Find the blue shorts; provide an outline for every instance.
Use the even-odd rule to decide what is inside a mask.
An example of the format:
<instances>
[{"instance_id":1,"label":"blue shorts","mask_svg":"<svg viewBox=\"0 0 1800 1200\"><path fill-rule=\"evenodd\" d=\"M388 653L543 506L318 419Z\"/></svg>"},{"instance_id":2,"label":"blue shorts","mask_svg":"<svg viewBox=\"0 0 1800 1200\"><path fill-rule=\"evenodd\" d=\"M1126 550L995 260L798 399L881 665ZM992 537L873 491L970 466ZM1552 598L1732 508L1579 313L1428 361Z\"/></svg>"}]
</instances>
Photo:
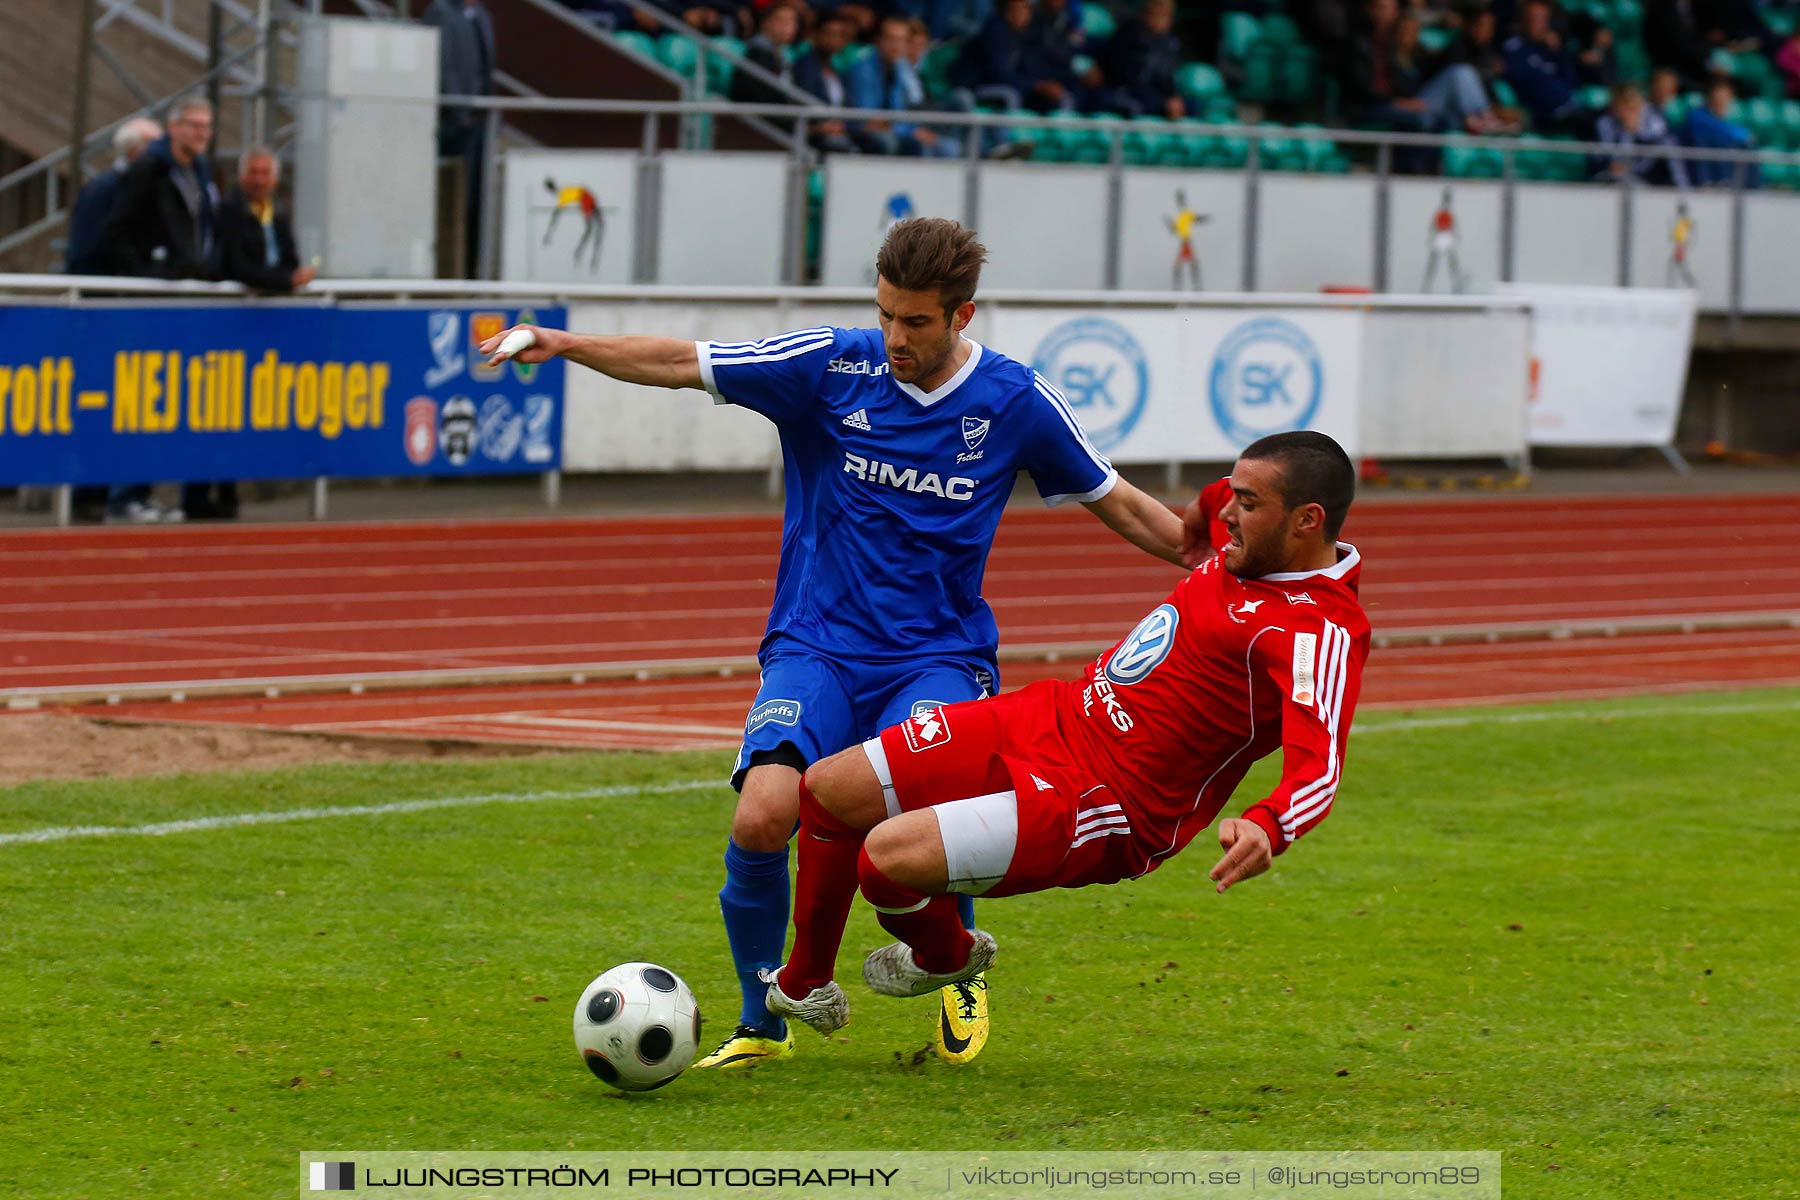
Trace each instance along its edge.
<instances>
[{"instance_id":1,"label":"blue shorts","mask_svg":"<svg viewBox=\"0 0 1800 1200\"><path fill-rule=\"evenodd\" d=\"M896 663L866 663L828 657L792 643L776 643L763 654L760 689L746 720L744 740L730 781L740 791L744 775L757 753L802 768L862 742L924 710L994 694L999 683L994 665L980 658L960 656L925 656ZM790 753L781 753L784 743L792 748Z\"/></svg>"}]
</instances>

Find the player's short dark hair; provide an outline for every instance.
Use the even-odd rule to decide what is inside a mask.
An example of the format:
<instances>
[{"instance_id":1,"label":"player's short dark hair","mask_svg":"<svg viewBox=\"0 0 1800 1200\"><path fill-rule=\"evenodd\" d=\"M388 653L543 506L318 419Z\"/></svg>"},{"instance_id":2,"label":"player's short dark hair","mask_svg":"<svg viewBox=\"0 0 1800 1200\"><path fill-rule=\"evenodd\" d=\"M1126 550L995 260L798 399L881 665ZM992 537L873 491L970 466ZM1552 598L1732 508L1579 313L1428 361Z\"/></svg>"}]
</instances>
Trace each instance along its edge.
<instances>
[{"instance_id":1,"label":"player's short dark hair","mask_svg":"<svg viewBox=\"0 0 1800 1200\"><path fill-rule=\"evenodd\" d=\"M921 216L897 222L888 232L879 251L876 264L879 276L895 287L907 291L937 291L947 315L974 297L978 286L981 269L987 258L987 251L972 231L950 219Z\"/></svg>"},{"instance_id":2,"label":"player's short dark hair","mask_svg":"<svg viewBox=\"0 0 1800 1200\"><path fill-rule=\"evenodd\" d=\"M1328 539L1336 539L1354 499L1356 478L1355 467L1342 447L1332 437L1313 431L1293 431L1271 435L1255 441L1240 453L1239 459L1274 463L1280 469L1282 501L1290 509L1312 503L1320 504L1325 514L1323 532Z\"/></svg>"}]
</instances>

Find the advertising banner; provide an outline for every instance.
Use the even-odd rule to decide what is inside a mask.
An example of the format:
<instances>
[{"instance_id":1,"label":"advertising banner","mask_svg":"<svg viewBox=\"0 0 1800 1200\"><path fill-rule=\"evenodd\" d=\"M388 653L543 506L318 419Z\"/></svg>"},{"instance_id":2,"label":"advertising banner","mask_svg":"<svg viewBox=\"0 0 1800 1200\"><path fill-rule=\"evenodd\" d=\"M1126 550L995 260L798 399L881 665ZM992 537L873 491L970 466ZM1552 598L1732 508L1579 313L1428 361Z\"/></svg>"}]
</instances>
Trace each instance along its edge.
<instances>
[{"instance_id":1,"label":"advertising banner","mask_svg":"<svg viewBox=\"0 0 1800 1200\"><path fill-rule=\"evenodd\" d=\"M1696 293L1686 290L1596 288L1511 284L1500 287L1501 294L1528 299L1534 314L1532 337L1534 392L1529 408L1530 444L1548 446L1667 446L1673 443L1684 389L1697 307Z\"/></svg>"},{"instance_id":2,"label":"advertising banner","mask_svg":"<svg viewBox=\"0 0 1800 1200\"><path fill-rule=\"evenodd\" d=\"M474 348L481 340L521 320L561 326L562 308L336 308L230 303L133 307L0 307L0 484L96 484L141 481L527 473L560 467L564 364L485 366Z\"/></svg>"},{"instance_id":3,"label":"advertising banner","mask_svg":"<svg viewBox=\"0 0 1800 1200\"><path fill-rule=\"evenodd\" d=\"M1181 310L1153 307L1110 308L1098 313L1001 305L992 309L988 327L995 348L1028 364L1065 395L1095 445L1116 462L1229 461L1247 444L1270 433L1308 428L1331 434L1353 454L1357 453L1364 313L1299 310Z\"/></svg>"}]
</instances>

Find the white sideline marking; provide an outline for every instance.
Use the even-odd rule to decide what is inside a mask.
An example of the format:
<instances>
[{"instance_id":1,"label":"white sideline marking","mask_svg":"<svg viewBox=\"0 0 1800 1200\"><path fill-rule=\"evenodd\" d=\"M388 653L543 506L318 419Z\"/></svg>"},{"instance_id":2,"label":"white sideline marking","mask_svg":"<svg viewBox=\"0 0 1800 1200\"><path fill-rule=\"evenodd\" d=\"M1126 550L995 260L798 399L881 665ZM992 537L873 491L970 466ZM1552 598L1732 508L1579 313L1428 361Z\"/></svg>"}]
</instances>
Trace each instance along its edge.
<instances>
[{"instance_id":1,"label":"white sideline marking","mask_svg":"<svg viewBox=\"0 0 1800 1200\"><path fill-rule=\"evenodd\" d=\"M91 826L53 827L0 835L0 845L32 844L74 839L125 836L157 836L214 829L350 816L384 815L493 804L514 804L573 799L591 799L678 793L725 786L719 780L690 780L653 786L622 785L563 792L502 793L396 802L386 804L317 808L224 815L137 826ZM1353 728L1354 735L1488 724L1520 724L1549 721L1610 720L1630 718L1749 713L1800 710L1800 701L1772 701L1722 705L1669 705L1613 711L1573 710L1521 713L1498 712L1460 716L1396 720Z\"/></svg>"},{"instance_id":2,"label":"white sideline marking","mask_svg":"<svg viewBox=\"0 0 1800 1200\"><path fill-rule=\"evenodd\" d=\"M221 828L284 823L337 817L396 814L493 804L519 804L572 799L595 799L639 795L656 795L725 787L723 780L690 780L662 785L620 785L570 791L500 793L395 802L375 805L324 807L213 816L137 826L89 826L53 827L0 835L0 845L39 843L86 838L129 836L159 836Z\"/></svg>"},{"instance_id":3,"label":"white sideline marking","mask_svg":"<svg viewBox=\"0 0 1800 1200\"><path fill-rule=\"evenodd\" d=\"M1719 714L1723 715L1800 710L1800 701L1770 701L1725 705L1674 705L1616 710L1561 710L1521 713L1498 712L1445 717L1405 719L1353 727L1351 735L1384 732L1459 727L1480 724L1510 725L1551 721L1612 720L1631 718Z\"/></svg>"}]
</instances>

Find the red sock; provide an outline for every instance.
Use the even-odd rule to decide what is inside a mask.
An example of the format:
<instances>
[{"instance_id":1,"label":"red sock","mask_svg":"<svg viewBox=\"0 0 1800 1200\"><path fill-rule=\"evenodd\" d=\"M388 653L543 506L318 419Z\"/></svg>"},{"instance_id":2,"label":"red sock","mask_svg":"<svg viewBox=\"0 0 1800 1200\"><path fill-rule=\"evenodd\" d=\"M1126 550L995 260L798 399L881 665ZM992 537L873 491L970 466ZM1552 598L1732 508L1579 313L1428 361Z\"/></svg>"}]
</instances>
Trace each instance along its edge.
<instances>
[{"instance_id":1,"label":"red sock","mask_svg":"<svg viewBox=\"0 0 1800 1200\"><path fill-rule=\"evenodd\" d=\"M857 861L866 833L849 827L821 806L802 779L799 786L800 812L796 890L793 913L794 945L778 978L783 993L797 1000L832 979L850 905L857 890Z\"/></svg>"},{"instance_id":2,"label":"red sock","mask_svg":"<svg viewBox=\"0 0 1800 1200\"><path fill-rule=\"evenodd\" d=\"M928 973L948 973L966 965L973 940L962 924L954 895L931 896L892 880L875 865L864 847L858 856L857 869L863 895L876 910L882 927L912 949L915 962Z\"/></svg>"}]
</instances>

